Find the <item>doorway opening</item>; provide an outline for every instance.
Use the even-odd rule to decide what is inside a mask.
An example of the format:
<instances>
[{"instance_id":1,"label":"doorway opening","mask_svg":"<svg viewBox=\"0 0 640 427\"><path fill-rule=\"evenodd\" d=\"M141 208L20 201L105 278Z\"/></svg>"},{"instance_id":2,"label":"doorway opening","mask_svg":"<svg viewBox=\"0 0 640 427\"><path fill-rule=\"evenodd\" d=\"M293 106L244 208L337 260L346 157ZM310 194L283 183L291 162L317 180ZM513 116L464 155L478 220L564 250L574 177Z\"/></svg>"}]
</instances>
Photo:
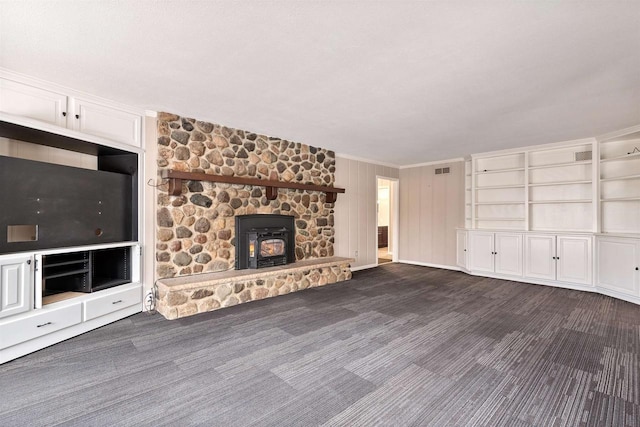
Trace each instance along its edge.
<instances>
[{"instance_id":1,"label":"doorway opening","mask_svg":"<svg viewBox=\"0 0 640 427\"><path fill-rule=\"evenodd\" d=\"M398 200L397 195L397 190L398 180L381 177L377 177L377 226L376 230L377 234L377 265L390 262L397 262L397 204Z\"/></svg>"}]
</instances>

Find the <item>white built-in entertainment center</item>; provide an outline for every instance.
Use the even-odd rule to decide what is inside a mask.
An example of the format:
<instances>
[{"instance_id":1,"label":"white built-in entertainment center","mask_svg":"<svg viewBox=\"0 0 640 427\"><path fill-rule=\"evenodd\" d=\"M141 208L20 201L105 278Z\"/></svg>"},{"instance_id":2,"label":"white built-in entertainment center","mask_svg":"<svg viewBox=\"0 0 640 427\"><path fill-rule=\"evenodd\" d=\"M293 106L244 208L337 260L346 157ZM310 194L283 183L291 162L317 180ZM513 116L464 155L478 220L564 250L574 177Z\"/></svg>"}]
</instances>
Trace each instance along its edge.
<instances>
[{"instance_id":1,"label":"white built-in entertainment center","mask_svg":"<svg viewBox=\"0 0 640 427\"><path fill-rule=\"evenodd\" d=\"M0 213L3 240L0 244L0 364L131 315L142 310L141 243L143 239L142 202L144 154L143 145L143 112L99 98L0 70L0 156L5 197ZM6 183L11 179L17 194ZM15 214L15 209L22 209L20 216ZM124 202L117 200L123 194Z\"/></svg>"},{"instance_id":2,"label":"white built-in entertainment center","mask_svg":"<svg viewBox=\"0 0 640 427\"><path fill-rule=\"evenodd\" d=\"M596 292L640 304L640 125L600 137L473 155L465 163L465 227L457 230L457 265L469 274Z\"/></svg>"}]
</instances>

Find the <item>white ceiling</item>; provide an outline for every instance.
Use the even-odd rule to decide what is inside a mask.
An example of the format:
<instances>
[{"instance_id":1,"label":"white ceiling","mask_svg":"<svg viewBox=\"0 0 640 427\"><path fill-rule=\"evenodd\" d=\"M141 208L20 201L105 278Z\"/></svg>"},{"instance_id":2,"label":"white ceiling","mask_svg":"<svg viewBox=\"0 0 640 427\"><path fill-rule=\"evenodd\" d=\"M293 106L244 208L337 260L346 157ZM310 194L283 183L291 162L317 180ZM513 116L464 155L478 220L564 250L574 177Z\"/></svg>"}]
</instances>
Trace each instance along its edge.
<instances>
[{"instance_id":1,"label":"white ceiling","mask_svg":"<svg viewBox=\"0 0 640 427\"><path fill-rule=\"evenodd\" d=\"M471 153L593 136L640 123L640 1L543 2L487 1L241 1L60 1L0 0L0 66L12 70L146 109L171 112L335 150L339 153L400 165L459 157Z\"/></svg>"}]
</instances>

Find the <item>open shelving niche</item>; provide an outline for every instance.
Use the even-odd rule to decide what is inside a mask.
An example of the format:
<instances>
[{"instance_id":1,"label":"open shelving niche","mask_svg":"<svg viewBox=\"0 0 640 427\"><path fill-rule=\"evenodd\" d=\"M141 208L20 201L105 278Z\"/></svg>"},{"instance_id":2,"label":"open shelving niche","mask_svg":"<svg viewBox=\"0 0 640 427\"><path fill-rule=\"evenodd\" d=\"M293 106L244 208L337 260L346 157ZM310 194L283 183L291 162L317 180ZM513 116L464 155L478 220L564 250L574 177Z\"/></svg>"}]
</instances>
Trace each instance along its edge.
<instances>
[{"instance_id":1,"label":"open shelving niche","mask_svg":"<svg viewBox=\"0 0 640 427\"><path fill-rule=\"evenodd\" d=\"M525 173L526 172L525 153L519 152L485 157L472 158L472 176L471 209L472 227L479 229L503 229L526 230L526 222Z\"/></svg>"},{"instance_id":2,"label":"open shelving niche","mask_svg":"<svg viewBox=\"0 0 640 427\"><path fill-rule=\"evenodd\" d=\"M534 231L558 231L590 232L594 230L594 220L595 216L593 188L594 172L593 158L594 140L583 140L575 143L557 147L544 148L528 152L529 162L528 166L529 230Z\"/></svg>"},{"instance_id":3,"label":"open shelving niche","mask_svg":"<svg viewBox=\"0 0 640 427\"><path fill-rule=\"evenodd\" d=\"M7 159L26 159L46 164L69 166L77 170L104 171L132 175L132 234L130 239L108 243L90 243L80 246L76 244L65 246L56 242L49 247L40 247L33 243L21 243L20 250L33 253L38 273L35 277L34 309L51 304L90 295L102 290L133 282L140 283L141 274L138 256L140 241L138 231L141 227L141 220L138 212L141 175L137 173L142 163L142 150L84 135L81 140L78 134L72 131L65 131L56 134L57 129L31 120L0 114L0 153Z\"/></svg>"},{"instance_id":4,"label":"open shelving niche","mask_svg":"<svg viewBox=\"0 0 640 427\"><path fill-rule=\"evenodd\" d=\"M640 127L636 127L632 131L616 136L601 139L599 144L600 150L599 192L600 212L601 219L599 232L605 233L640 234Z\"/></svg>"},{"instance_id":5,"label":"open shelving niche","mask_svg":"<svg viewBox=\"0 0 640 427\"><path fill-rule=\"evenodd\" d=\"M503 153L490 153L473 156L470 164L472 171L472 187L465 187L466 205L471 212L466 212L466 226L475 229L496 229L530 231L552 231L591 232L596 229L596 198L593 191L593 183L596 177L592 156L595 139L587 139L566 143L552 144Z\"/></svg>"}]
</instances>

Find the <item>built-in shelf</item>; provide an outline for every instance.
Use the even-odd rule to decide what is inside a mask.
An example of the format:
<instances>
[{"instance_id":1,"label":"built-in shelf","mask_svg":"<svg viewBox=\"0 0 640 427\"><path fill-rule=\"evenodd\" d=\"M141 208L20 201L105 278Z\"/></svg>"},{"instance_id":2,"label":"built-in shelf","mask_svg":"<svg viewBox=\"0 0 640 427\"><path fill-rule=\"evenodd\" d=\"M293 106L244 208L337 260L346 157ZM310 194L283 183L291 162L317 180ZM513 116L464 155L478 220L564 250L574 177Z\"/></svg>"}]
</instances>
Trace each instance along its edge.
<instances>
[{"instance_id":1,"label":"built-in shelf","mask_svg":"<svg viewBox=\"0 0 640 427\"><path fill-rule=\"evenodd\" d=\"M629 175L617 177L603 178L601 178L601 182L613 181L626 180L640 179L640 174L637 174L633 175Z\"/></svg>"},{"instance_id":2,"label":"built-in shelf","mask_svg":"<svg viewBox=\"0 0 640 427\"><path fill-rule=\"evenodd\" d=\"M499 169L489 170L475 171L476 175L488 174L493 173L511 172L514 171L523 171L526 169L522 167L517 167L519 168L511 168Z\"/></svg>"},{"instance_id":3,"label":"built-in shelf","mask_svg":"<svg viewBox=\"0 0 640 427\"><path fill-rule=\"evenodd\" d=\"M622 161L627 160L640 159L640 153L631 153L633 154L628 154L620 156L609 158L604 158L599 161L602 163L616 161Z\"/></svg>"},{"instance_id":4,"label":"built-in shelf","mask_svg":"<svg viewBox=\"0 0 640 427\"><path fill-rule=\"evenodd\" d=\"M531 183L530 182L529 187L550 186L564 185L583 184L590 184L593 182L590 180L577 180L575 181L559 181L555 182L535 183Z\"/></svg>"},{"instance_id":5,"label":"built-in shelf","mask_svg":"<svg viewBox=\"0 0 640 427\"><path fill-rule=\"evenodd\" d=\"M560 163L541 165L533 166L529 166L529 170L541 169L548 168L562 167L580 165L585 165L592 164L592 160L587 160L583 161L577 161Z\"/></svg>"},{"instance_id":6,"label":"built-in shelf","mask_svg":"<svg viewBox=\"0 0 640 427\"><path fill-rule=\"evenodd\" d=\"M531 200L528 202L531 204L554 204L575 203L592 203L592 199L575 199L571 200L539 200L535 201Z\"/></svg>"},{"instance_id":7,"label":"built-in shelf","mask_svg":"<svg viewBox=\"0 0 640 427\"><path fill-rule=\"evenodd\" d=\"M602 202L606 202L625 201L640 201L640 197L624 197L620 198L611 198L601 199Z\"/></svg>"},{"instance_id":8,"label":"built-in shelf","mask_svg":"<svg viewBox=\"0 0 640 427\"><path fill-rule=\"evenodd\" d=\"M514 205L523 204L526 202L522 201L491 201L489 202L476 202L476 205Z\"/></svg>"},{"instance_id":9,"label":"built-in shelf","mask_svg":"<svg viewBox=\"0 0 640 427\"><path fill-rule=\"evenodd\" d=\"M517 188L524 188L525 186L524 184L518 185L506 185L488 186L476 187L476 190L495 189Z\"/></svg>"},{"instance_id":10,"label":"built-in shelf","mask_svg":"<svg viewBox=\"0 0 640 427\"><path fill-rule=\"evenodd\" d=\"M477 221L523 221L526 219L524 218L500 218L494 217L492 218L476 218Z\"/></svg>"},{"instance_id":11,"label":"built-in shelf","mask_svg":"<svg viewBox=\"0 0 640 427\"><path fill-rule=\"evenodd\" d=\"M178 196L182 194L182 181L205 181L232 184L259 186L264 186L266 189L266 198L269 200L276 200L278 188L283 188L303 190L324 192L326 196L326 203L334 203L337 198L337 193L346 193L344 188L279 181L253 178L247 178L232 176L226 176L211 174L170 170L161 170L161 177L169 180L169 195Z\"/></svg>"},{"instance_id":12,"label":"built-in shelf","mask_svg":"<svg viewBox=\"0 0 640 427\"><path fill-rule=\"evenodd\" d=\"M43 274L43 279L52 279L60 277L70 276L87 273L90 271L87 267L82 269L73 270L52 274L46 274L48 273Z\"/></svg>"}]
</instances>

